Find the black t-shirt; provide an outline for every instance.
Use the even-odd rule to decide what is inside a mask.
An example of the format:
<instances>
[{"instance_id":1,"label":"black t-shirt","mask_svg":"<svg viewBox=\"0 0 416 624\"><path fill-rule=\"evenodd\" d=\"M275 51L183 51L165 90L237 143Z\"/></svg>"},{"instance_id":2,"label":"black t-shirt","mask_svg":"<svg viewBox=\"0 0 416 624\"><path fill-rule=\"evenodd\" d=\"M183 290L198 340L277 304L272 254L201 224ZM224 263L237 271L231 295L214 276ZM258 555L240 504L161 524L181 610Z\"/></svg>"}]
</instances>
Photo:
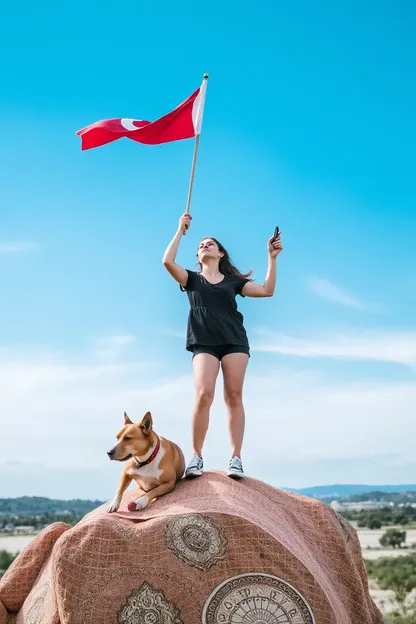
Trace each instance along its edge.
<instances>
[{"instance_id":1,"label":"black t-shirt","mask_svg":"<svg viewBox=\"0 0 416 624\"><path fill-rule=\"evenodd\" d=\"M188 278L186 285L182 290L187 292L191 308L188 319L186 348L192 351L195 344L207 346L230 345L249 346L245 329L243 325L243 315L237 310L236 295L241 295L242 288L249 280L236 275L224 276L223 280L216 284L211 284L199 273L187 270Z\"/></svg>"}]
</instances>

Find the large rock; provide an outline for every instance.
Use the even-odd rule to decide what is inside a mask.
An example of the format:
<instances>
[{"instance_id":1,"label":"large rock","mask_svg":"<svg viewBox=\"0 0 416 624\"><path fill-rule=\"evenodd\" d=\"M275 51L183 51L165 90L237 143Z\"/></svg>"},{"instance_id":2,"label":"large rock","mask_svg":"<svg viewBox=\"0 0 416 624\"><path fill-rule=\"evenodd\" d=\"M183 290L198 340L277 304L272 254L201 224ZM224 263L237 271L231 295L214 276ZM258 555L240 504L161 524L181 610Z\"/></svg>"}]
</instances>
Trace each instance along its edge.
<instances>
[{"instance_id":1,"label":"large rock","mask_svg":"<svg viewBox=\"0 0 416 624\"><path fill-rule=\"evenodd\" d=\"M119 513L106 514L106 505L92 512L73 528L53 525L44 531L58 537L45 558L45 532L41 533L17 559L0 583L0 599L10 616L17 611L16 624L348 624L382 624L382 617L369 595L366 573L356 532L349 524L320 502L276 489L253 479L235 483L221 473L211 472L194 481L180 483L173 493L162 498L145 511L130 513L126 507L134 496L134 490L126 493ZM28 588L27 560L29 548L36 577Z\"/></svg>"}]
</instances>

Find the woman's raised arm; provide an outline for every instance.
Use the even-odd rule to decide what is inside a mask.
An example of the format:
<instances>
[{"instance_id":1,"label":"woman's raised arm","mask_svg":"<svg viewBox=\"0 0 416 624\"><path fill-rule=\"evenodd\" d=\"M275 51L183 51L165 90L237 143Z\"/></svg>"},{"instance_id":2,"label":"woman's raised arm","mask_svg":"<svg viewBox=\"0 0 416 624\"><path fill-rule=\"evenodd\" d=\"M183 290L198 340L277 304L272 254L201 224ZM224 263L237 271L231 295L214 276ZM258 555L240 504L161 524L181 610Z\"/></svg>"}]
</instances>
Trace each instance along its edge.
<instances>
[{"instance_id":1,"label":"woman's raised arm","mask_svg":"<svg viewBox=\"0 0 416 624\"><path fill-rule=\"evenodd\" d=\"M175 262L176 257L180 242L181 239L186 229L189 229L192 217L188 214L184 214L179 221L179 226L177 232L165 251L163 258L163 265L171 275L181 286L185 287L188 279L188 274L186 270Z\"/></svg>"},{"instance_id":2,"label":"woman's raised arm","mask_svg":"<svg viewBox=\"0 0 416 624\"><path fill-rule=\"evenodd\" d=\"M268 252L269 256L268 267L266 277L263 285L252 282L247 282L242 289L242 295L255 298L272 297L274 293L276 281L276 263L277 255L283 250L283 246L281 242L280 234L275 240L273 237L268 240Z\"/></svg>"}]
</instances>

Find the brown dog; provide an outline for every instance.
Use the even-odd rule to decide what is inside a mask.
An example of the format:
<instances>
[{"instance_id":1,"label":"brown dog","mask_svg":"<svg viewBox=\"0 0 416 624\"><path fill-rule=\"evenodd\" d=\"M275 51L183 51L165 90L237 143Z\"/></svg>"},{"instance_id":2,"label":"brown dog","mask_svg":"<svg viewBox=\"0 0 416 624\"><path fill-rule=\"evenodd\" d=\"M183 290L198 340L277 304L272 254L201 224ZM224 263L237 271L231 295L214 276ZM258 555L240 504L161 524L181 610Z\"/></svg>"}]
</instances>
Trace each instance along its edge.
<instances>
[{"instance_id":1,"label":"brown dog","mask_svg":"<svg viewBox=\"0 0 416 624\"><path fill-rule=\"evenodd\" d=\"M125 425L117 435L118 442L114 448L108 452L109 459L119 461L127 461L118 489L107 510L109 512L115 512L119 507L123 494L134 478L139 488L140 496L128 505L129 512L146 508L152 500L174 490L177 482L182 478L185 468L184 456L180 448L175 444L157 435L153 430L152 416L148 411L140 423L134 424L125 412L124 421Z\"/></svg>"}]
</instances>

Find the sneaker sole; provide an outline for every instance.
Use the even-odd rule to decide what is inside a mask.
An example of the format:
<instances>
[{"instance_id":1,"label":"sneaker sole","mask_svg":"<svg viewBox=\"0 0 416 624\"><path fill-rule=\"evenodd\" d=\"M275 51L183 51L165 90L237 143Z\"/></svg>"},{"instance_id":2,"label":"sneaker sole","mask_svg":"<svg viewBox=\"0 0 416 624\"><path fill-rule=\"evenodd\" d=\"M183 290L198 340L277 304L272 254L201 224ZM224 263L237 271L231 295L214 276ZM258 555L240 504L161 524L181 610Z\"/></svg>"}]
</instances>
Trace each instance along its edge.
<instances>
[{"instance_id":1,"label":"sneaker sole","mask_svg":"<svg viewBox=\"0 0 416 624\"><path fill-rule=\"evenodd\" d=\"M246 476L240 472L228 471L227 476L234 479L239 480L243 479Z\"/></svg>"},{"instance_id":2,"label":"sneaker sole","mask_svg":"<svg viewBox=\"0 0 416 624\"><path fill-rule=\"evenodd\" d=\"M202 476L203 472L201 469L201 471L197 470L199 471L194 471L188 472L185 474L185 478L191 479L196 478Z\"/></svg>"}]
</instances>

